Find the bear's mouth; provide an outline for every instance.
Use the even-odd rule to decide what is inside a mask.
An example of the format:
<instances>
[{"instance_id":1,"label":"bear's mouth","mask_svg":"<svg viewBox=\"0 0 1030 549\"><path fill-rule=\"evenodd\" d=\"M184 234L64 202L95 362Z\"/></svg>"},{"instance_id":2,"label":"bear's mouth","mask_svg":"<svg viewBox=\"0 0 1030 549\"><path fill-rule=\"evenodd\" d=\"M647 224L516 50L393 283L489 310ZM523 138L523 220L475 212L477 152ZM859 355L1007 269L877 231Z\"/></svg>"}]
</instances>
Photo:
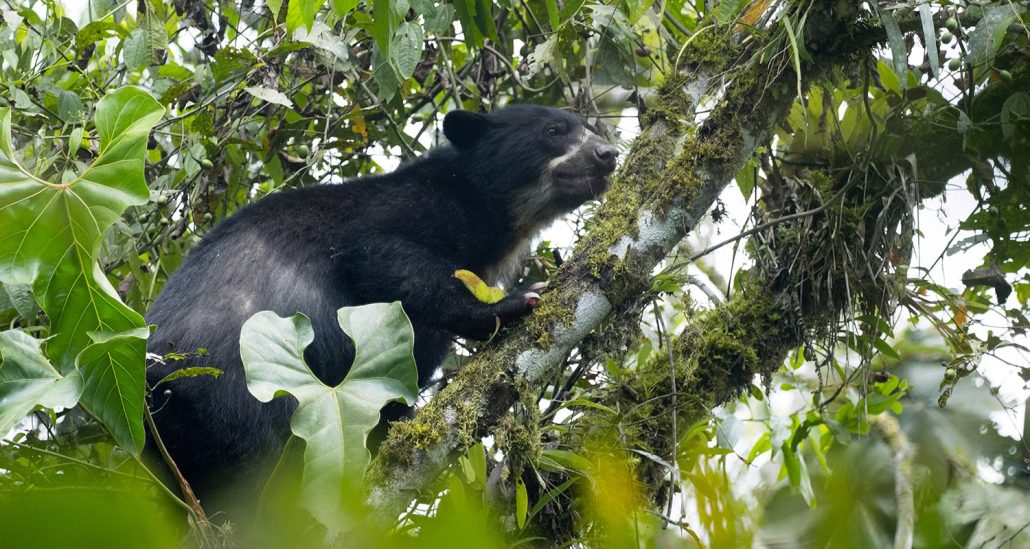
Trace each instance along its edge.
<instances>
[{"instance_id":1,"label":"bear's mouth","mask_svg":"<svg viewBox=\"0 0 1030 549\"><path fill-rule=\"evenodd\" d=\"M607 190L609 183L609 175L615 170L598 167L592 167L581 171L566 170L556 171L553 175L555 183L561 187L570 190L575 194L590 198L597 198Z\"/></svg>"}]
</instances>

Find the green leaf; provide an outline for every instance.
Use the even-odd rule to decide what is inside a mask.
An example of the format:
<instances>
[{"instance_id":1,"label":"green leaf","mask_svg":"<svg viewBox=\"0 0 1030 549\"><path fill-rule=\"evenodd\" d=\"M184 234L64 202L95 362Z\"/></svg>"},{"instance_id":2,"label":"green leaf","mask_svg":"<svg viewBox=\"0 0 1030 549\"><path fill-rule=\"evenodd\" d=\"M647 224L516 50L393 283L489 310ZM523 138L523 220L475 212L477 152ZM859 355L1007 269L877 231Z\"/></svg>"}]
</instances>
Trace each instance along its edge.
<instances>
[{"instance_id":1,"label":"green leaf","mask_svg":"<svg viewBox=\"0 0 1030 549\"><path fill-rule=\"evenodd\" d=\"M1024 12L1025 8L1017 3L993 6L984 9L983 16L977 23L975 28L970 34L968 42L968 54L966 61L976 69L978 75L982 75L993 63L1009 26L1014 20L1016 15Z\"/></svg>"},{"instance_id":2,"label":"green leaf","mask_svg":"<svg viewBox=\"0 0 1030 549\"><path fill-rule=\"evenodd\" d=\"M142 27L146 34L146 41L147 45L152 52L166 49L168 45L168 34L165 27L163 14L155 12L155 8L153 4L147 3L147 7L145 13Z\"/></svg>"},{"instance_id":3,"label":"green leaf","mask_svg":"<svg viewBox=\"0 0 1030 549\"><path fill-rule=\"evenodd\" d=\"M84 48L93 43L116 37L129 31L120 27L110 19L100 20L107 15L103 16L98 16L91 22L82 27L77 33L75 39L76 47L80 48ZM93 2L94 7L97 2Z\"/></svg>"},{"instance_id":4,"label":"green leaf","mask_svg":"<svg viewBox=\"0 0 1030 549\"><path fill-rule=\"evenodd\" d=\"M529 75L535 75L543 71L547 65L556 65L559 63L558 54L558 34L552 34L548 39L536 45L531 53L527 56L527 60L529 67Z\"/></svg>"},{"instance_id":5,"label":"green leaf","mask_svg":"<svg viewBox=\"0 0 1030 549\"><path fill-rule=\"evenodd\" d=\"M519 529L523 529L525 527L528 509L528 496L526 487L520 475L516 479L516 521Z\"/></svg>"},{"instance_id":6,"label":"green leaf","mask_svg":"<svg viewBox=\"0 0 1030 549\"><path fill-rule=\"evenodd\" d=\"M393 65L393 61L391 53L391 42L400 20L396 10L399 6L395 6L389 0L372 0L372 26L371 31L376 47L373 51L372 64L375 79L379 86L377 97L383 102L387 102L393 97L400 85L397 72Z\"/></svg>"},{"instance_id":7,"label":"green leaf","mask_svg":"<svg viewBox=\"0 0 1030 549\"><path fill-rule=\"evenodd\" d=\"M77 404L82 388L82 381L77 371L63 377L50 363L41 352L40 341L18 330L0 331L0 433L7 433L36 406L69 408Z\"/></svg>"},{"instance_id":8,"label":"green leaf","mask_svg":"<svg viewBox=\"0 0 1030 549\"><path fill-rule=\"evenodd\" d=\"M128 206L146 203L150 194L143 178L144 156L149 130L165 110L150 96L138 88L124 87L105 96L96 105L95 124L100 142L98 157L78 178L59 184L39 179L21 165L15 155L11 135L11 116L8 110L0 110L0 226L6 228L0 238L0 283L32 284L35 297L49 317L51 338L46 341L46 353L66 376L76 367L78 354L95 342L90 333L117 334L145 326L141 315L124 304L96 262L102 236ZM103 409L111 392L139 400L133 407L141 409L143 398L142 385L143 345L126 343L132 353L117 351L115 343L93 351L77 364L90 368L90 360L97 360L93 381L99 385L96 391L83 394L82 405L102 419L121 445L132 451L139 450L137 432L132 424L142 420L140 416L127 417L124 405L109 412ZM129 380L123 375L100 375L107 368L139 373L139 380Z\"/></svg>"},{"instance_id":9,"label":"green leaf","mask_svg":"<svg viewBox=\"0 0 1030 549\"><path fill-rule=\"evenodd\" d=\"M107 279L96 268L95 259L101 236L127 206L144 204L150 195L142 176L146 141L150 127L163 115L163 108L141 89L126 87L111 93L98 102L95 122L100 139L100 151L97 159L79 178L67 183L54 183L38 179L17 161L10 135L11 116L7 110L0 111L0 221L6 230L0 239L0 279L6 283L32 283L45 312L51 317L53 337L47 344L48 353L66 371L80 350L90 343L86 331L118 332L144 324L139 315L121 303Z\"/></svg>"},{"instance_id":10,"label":"green leaf","mask_svg":"<svg viewBox=\"0 0 1030 549\"><path fill-rule=\"evenodd\" d=\"M873 345L880 353L889 357L896 360L900 360L900 356L896 350L892 347L885 340L881 339L876 339L873 343Z\"/></svg>"},{"instance_id":11,"label":"green leaf","mask_svg":"<svg viewBox=\"0 0 1030 549\"><path fill-rule=\"evenodd\" d=\"M505 297L505 293L503 289L496 287L490 287L477 275L470 271L462 269L454 272L452 276L460 280L473 295L477 299L483 303L492 304L499 302Z\"/></svg>"},{"instance_id":12,"label":"green leaf","mask_svg":"<svg viewBox=\"0 0 1030 549\"><path fill-rule=\"evenodd\" d=\"M549 24L552 31L557 31L559 28L560 17L559 19L559 9L557 0L545 0L545 3Z\"/></svg>"},{"instance_id":13,"label":"green leaf","mask_svg":"<svg viewBox=\"0 0 1030 549\"><path fill-rule=\"evenodd\" d=\"M932 74L934 78L939 77L940 71L940 64L938 48L932 13L928 2L923 2L918 7L920 17L922 25L924 50L926 51Z\"/></svg>"},{"instance_id":14,"label":"green leaf","mask_svg":"<svg viewBox=\"0 0 1030 549\"><path fill-rule=\"evenodd\" d=\"M84 133L84 129L80 126L73 129L70 135L68 145L68 157L74 159L76 153L81 146Z\"/></svg>"},{"instance_id":15,"label":"green leaf","mask_svg":"<svg viewBox=\"0 0 1030 549\"><path fill-rule=\"evenodd\" d=\"M33 298L30 285L26 284L3 284L3 290L7 299L12 304L20 317L30 321L34 319L38 311L38 307Z\"/></svg>"},{"instance_id":16,"label":"green leaf","mask_svg":"<svg viewBox=\"0 0 1030 549\"><path fill-rule=\"evenodd\" d=\"M28 94L22 89L11 86L15 107L20 110L33 111L37 111L38 109Z\"/></svg>"},{"instance_id":17,"label":"green leaf","mask_svg":"<svg viewBox=\"0 0 1030 549\"><path fill-rule=\"evenodd\" d=\"M192 378L204 376L210 376L217 379L224 371L211 367L188 367L176 370L164 377L154 385L155 388L160 385L180 378Z\"/></svg>"},{"instance_id":18,"label":"green leaf","mask_svg":"<svg viewBox=\"0 0 1030 549\"><path fill-rule=\"evenodd\" d=\"M417 14L423 15L427 15L438 7L436 4L436 0L408 0L408 7Z\"/></svg>"},{"instance_id":19,"label":"green leaf","mask_svg":"<svg viewBox=\"0 0 1030 549\"><path fill-rule=\"evenodd\" d=\"M791 370L796 370L804 364L805 360L805 352L803 346L799 346L791 356L790 358L789 365Z\"/></svg>"},{"instance_id":20,"label":"green leaf","mask_svg":"<svg viewBox=\"0 0 1030 549\"><path fill-rule=\"evenodd\" d=\"M455 17L455 10L453 5L447 4L438 7L430 13L425 14L425 32L429 34L441 35L446 33Z\"/></svg>"},{"instance_id":21,"label":"green leaf","mask_svg":"<svg viewBox=\"0 0 1030 549\"><path fill-rule=\"evenodd\" d=\"M377 97L384 103L390 101L397 91L400 85L397 73L390 62L388 58L384 57L384 52L380 47L373 48L372 65L374 69L374 77L379 87L377 93Z\"/></svg>"},{"instance_id":22,"label":"green leaf","mask_svg":"<svg viewBox=\"0 0 1030 549\"><path fill-rule=\"evenodd\" d=\"M583 457L573 452L564 450L552 449L546 449L541 451L541 457L547 457L563 467L581 472L588 472L592 467L590 461Z\"/></svg>"},{"instance_id":23,"label":"green leaf","mask_svg":"<svg viewBox=\"0 0 1030 549\"><path fill-rule=\"evenodd\" d=\"M897 74L890 66L890 65L880 60L877 65L877 72L880 78L881 84L889 91L901 92L901 81Z\"/></svg>"},{"instance_id":24,"label":"green leaf","mask_svg":"<svg viewBox=\"0 0 1030 549\"><path fill-rule=\"evenodd\" d=\"M898 76L901 85L905 84L904 80L900 80L907 72L907 49L904 42L904 38L899 26L891 11L881 7L876 0L872 0L871 3L878 13L887 35L892 54L892 67L894 71Z\"/></svg>"},{"instance_id":25,"label":"green leaf","mask_svg":"<svg viewBox=\"0 0 1030 549\"><path fill-rule=\"evenodd\" d=\"M346 42L343 38L324 23L319 21L315 21L310 31L302 28L298 29L294 32L294 38L299 42L307 43L324 50L333 54L337 62L350 65L350 55L349 48Z\"/></svg>"},{"instance_id":26,"label":"green leaf","mask_svg":"<svg viewBox=\"0 0 1030 549\"><path fill-rule=\"evenodd\" d=\"M472 480L480 490L485 488L488 478L487 474L486 449L482 443L478 443L470 447L467 452L467 456L469 464L472 470Z\"/></svg>"},{"instance_id":27,"label":"green leaf","mask_svg":"<svg viewBox=\"0 0 1030 549\"><path fill-rule=\"evenodd\" d=\"M638 367L643 366L652 354L653 349L653 345L650 340L645 338L641 344L637 353L636 360Z\"/></svg>"},{"instance_id":28,"label":"green leaf","mask_svg":"<svg viewBox=\"0 0 1030 549\"><path fill-rule=\"evenodd\" d=\"M1003 134L1006 139L1014 139L1018 129L1018 124L1030 119L1030 95L1022 91L1014 93L1007 98L1002 106L1001 115L1002 128Z\"/></svg>"},{"instance_id":29,"label":"green leaf","mask_svg":"<svg viewBox=\"0 0 1030 549\"><path fill-rule=\"evenodd\" d=\"M756 158L752 156L741 168L735 177L738 187L742 194L745 200L750 199L756 183L756 179L758 168L758 163Z\"/></svg>"},{"instance_id":30,"label":"green leaf","mask_svg":"<svg viewBox=\"0 0 1030 549\"><path fill-rule=\"evenodd\" d=\"M738 2L732 1L723 1L718 3L718 5L714 10L714 16L719 25L724 25L732 20L737 12Z\"/></svg>"},{"instance_id":31,"label":"green leaf","mask_svg":"<svg viewBox=\"0 0 1030 549\"><path fill-rule=\"evenodd\" d=\"M337 16L342 17L357 7L358 0L333 0L333 6L334 12Z\"/></svg>"},{"instance_id":32,"label":"green leaf","mask_svg":"<svg viewBox=\"0 0 1030 549\"><path fill-rule=\"evenodd\" d=\"M476 8L475 17L476 25L481 34L496 43L500 41L494 20L493 8L493 4L492 0L476 0Z\"/></svg>"},{"instance_id":33,"label":"green leaf","mask_svg":"<svg viewBox=\"0 0 1030 549\"><path fill-rule=\"evenodd\" d=\"M749 452L745 462L749 464L753 462L758 455L769 451L772 449L770 432L765 431L754 444Z\"/></svg>"},{"instance_id":34,"label":"green leaf","mask_svg":"<svg viewBox=\"0 0 1030 549\"><path fill-rule=\"evenodd\" d=\"M565 402L562 406L562 408L571 408L579 406L596 410L615 416L619 415L615 409L589 400L584 398L576 398ZM606 367L610 366L606 361Z\"/></svg>"},{"instance_id":35,"label":"green leaf","mask_svg":"<svg viewBox=\"0 0 1030 549\"><path fill-rule=\"evenodd\" d=\"M283 106L292 108L293 104L289 97L280 91L262 86L248 86L243 89L251 95L263 101Z\"/></svg>"},{"instance_id":36,"label":"green leaf","mask_svg":"<svg viewBox=\"0 0 1030 549\"><path fill-rule=\"evenodd\" d=\"M802 90L802 71L800 62L801 50L801 44L798 40L796 35L788 13L783 16L782 21L790 44L791 54L791 58L796 75L796 86L799 99L805 97Z\"/></svg>"},{"instance_id":37,"label":"green leaf","mask_svg":"<svg viewBox=\"0 0 1030 549\"><path fill-rule=\"evenodd\" d=\"M266 0L265 4L267 7L274 20L277 20L279 14L281 10L283 0Z\"/></svg>"},{"instance_id":38,"label":"green leaf","mask_svg":"<svg viewBox=\"0 0 1030 549\"><path fill-rule=\"evenodd\" d=\"M483 36L480 32L476 22L477 0L454 0L453 4L464 32L467 44L473 47L479 48L483 46Z\"/></svg>"},{"instance_id":39,"label":"green leaf","mask_svg":"<svg viewBox=\"0 0 1030 549\"><path fill-rule=\"evenodd\" d=\"M146 34L143 29L137 28L132 31L129 35L122 40L122 52L126 68L131 70L140 68L149 62L151 55L151 49L148 47Z\"/></svg>"},{"instance_id":40,"label":"green leaf","mask_svg":"<svg viewBox=\"0 0 1030 549\"><path fill-rule=\"evenodd\" d=\"M967 114L963 111L959 111L958 115L958 119L956 121L956 130L960 135L964 135L968 133L973 125L972 121Z\"/></svg>"},{"instance_id":41,"label":"green leaf","mask_svg":"<svg viewBox=\"0 0 1030 549\"><path fill-rule=\"evenodd\" d=\"M529 513L530 518L534 516L550 502L563 493L574 483L579 479L576 477L572 477L556 487L548 490L542 494Z\"/></svg>"},{"instance_id":42,"label":"green leaf","mask_svg":"<svg viewBox=\"0 0 1030 549\"><path fill-rule=\"evenodd\" d=\"M390 47L391 55L391 60L395 69L402 80L410 78L417 66L423 52L423 32L419 26L409 22L405 22L399 26L393 37Z\"/></svg>"},{"instance_id":43,"label":"green leaf","mask_svg":"<svg viewBox=\"0 0 1030 549\"><path fill-rule=\"evenodd\" d=\"M75 93L68 90L61 90L58 99L58 116L66 122L72 122L77 120L81 117L83 110L83 105L81 100Z\"/></svg>"},{"instance_id":44,"label":"green leaf","mask_svg":"<svg viewBox=\"0 0 1030 549\"><path fill-rule=\"evenodd\" d=\"M815 507L816 502L809 475L805 461L802 455L795 450L789 443L784 443L781 448L784 458L784 467L786 468L790 482L792 488L800 493L805 501L811 508Z\"/></svg>"},{"instance_id":45,"label":"green leaf","mask_svg":"<svg viewBox=\"0 0 1030 549\"><path fill-rule=\"evenodd\" d=\"M303 25L309 32L311 30L315 17L323 3L321 0L290 0L288 4L286 22L288 32L292 32Z\"/></svg>"},{"instance_id":46,"label":"green leaf","mask_svg":"<svg viewBox=\"0 0 1030 549\"><path fill-rule=\"evenodd\" d=\"M361 481L371 456L365 446L367 435L379 420L379 411L387 402L399 400L411 405L418 393L417 374L413 357L413 334L410 322L398 302L343 308L338 311L338 323L355 344L356 354L353 364L345 379L335 387L326 386L311 371L302 358L304 350L314 339L311 323L302 313L284 319L269 311L258 312L244 324L240 337L241 351L249 391L263 403L287 393L298 399L298 406L291 420L291 431L306 442L301 501L313 516L334 532L341 531L345 522L343 498Z\"/></svg>"},{"instance_id":47,"label":"green leaf","mask_svg":"<svg viewBox=\"0 0 1030 549\"><path fill-rule=\"evenodd\" d=\"M371 33L376 44L385 59L390 59L390 42L396 28L397 22L391 5L389 0L372 0L372 18L373 24Z\"/></svg>"},{"instance_id":48,"label":"green leaf","mask_svg":"<svg viewBox=\"0 0 1030 549\"><path fill-rule=\"evenodd\" d=\"M145 361L141 359L146 353L145 341L131 330L86 347L78 356L76 362L83 379L82 401L111 431L116 441L123 447L138 454L144 446L143 410L145 394Z\"/></svg>"}]
</instances>

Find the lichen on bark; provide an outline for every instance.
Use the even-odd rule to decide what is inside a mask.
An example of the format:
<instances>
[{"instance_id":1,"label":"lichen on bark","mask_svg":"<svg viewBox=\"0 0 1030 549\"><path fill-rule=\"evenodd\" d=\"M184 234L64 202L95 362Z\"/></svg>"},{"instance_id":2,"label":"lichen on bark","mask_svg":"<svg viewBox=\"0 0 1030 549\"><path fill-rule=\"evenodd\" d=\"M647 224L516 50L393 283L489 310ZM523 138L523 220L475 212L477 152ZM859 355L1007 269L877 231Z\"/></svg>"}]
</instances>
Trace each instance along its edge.
<instances>
[{"instance_id":1,"label":"lichen on bark","mask_svg":"<svg viewBox=\"0 0 1030 549\"><path fill-rule=\"evenodd\" d=\"M575 252L552 279L550 289L543 297L544 307L523 326L505 332L458 374L457 379L418 413L411 426L395 427L374 460L366 478L370 493L368 501L386 522L406 507L414 491L424 487L474 440L490 431L518 399L518 379L540 387L566 355L606 319L616 303L637 302L649 288L653 268L697 224L757 145L768 141L773 125L782 119L790 105L796 78L783 58L774 58L775 65L745 65L733 74L722 99L696 131L686 126L699 99L683 85L686 81L671 77L647 118L650 124L635 143L588 235L577 246ZM716 336L698 341L707 345L709 356L736 360L747 367L765 364L765 357L749 354ZM697 364L684 363L684 380L705 379ZM441 431L435 440L424 433L428 428ZM771 88L788 90L782 93L766 93ZM812 20L826 14L811 12Z\"/></svg>"}]
</instances>

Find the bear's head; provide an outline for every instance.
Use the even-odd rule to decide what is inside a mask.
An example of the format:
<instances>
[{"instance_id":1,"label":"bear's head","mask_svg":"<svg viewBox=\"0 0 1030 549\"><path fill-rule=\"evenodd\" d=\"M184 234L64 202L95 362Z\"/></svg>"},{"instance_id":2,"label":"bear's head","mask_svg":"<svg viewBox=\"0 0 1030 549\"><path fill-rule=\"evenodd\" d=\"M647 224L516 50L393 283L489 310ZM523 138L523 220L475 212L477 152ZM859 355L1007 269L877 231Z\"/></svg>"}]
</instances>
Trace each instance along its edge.
<instances>
[{"instance_id":1,"label":"bear's head","mask_svg":"<svg viewBox=\"0 0 1030 549\"><path fill-rule=\"evenodd\" d=\"M577 115L554 108L532 105L511 105L488 114L481 114L468 111L452 111L444 118L444 134L457 151L462 167L467 169L469 183L510 205L516 224L531 230L539 227L591 200L598 198L607 189L609 175L615 170L618 149L604 140L597 131Z\"/></svg>"}]
</instances>

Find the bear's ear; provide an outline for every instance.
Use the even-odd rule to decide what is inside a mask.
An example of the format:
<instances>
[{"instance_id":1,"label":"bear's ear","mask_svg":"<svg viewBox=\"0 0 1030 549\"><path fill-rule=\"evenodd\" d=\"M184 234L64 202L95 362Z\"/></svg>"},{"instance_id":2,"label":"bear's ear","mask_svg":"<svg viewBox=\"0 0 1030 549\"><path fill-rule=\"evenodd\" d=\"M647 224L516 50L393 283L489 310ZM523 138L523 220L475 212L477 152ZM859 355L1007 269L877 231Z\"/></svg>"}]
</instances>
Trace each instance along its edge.
<instances>
[{"instance_id":1,"label":"bear's ear","mask_svg":"<svg viewBox=\"0 0 1030 549\"><path fill-rule=\"evenodd\" d=\"M484 136L490 125L490 121L485 115L465 110L450 111L445 117L443 127L446 138L457 148L465 148L474 144Z\"/></svg>"}]
</instances>

